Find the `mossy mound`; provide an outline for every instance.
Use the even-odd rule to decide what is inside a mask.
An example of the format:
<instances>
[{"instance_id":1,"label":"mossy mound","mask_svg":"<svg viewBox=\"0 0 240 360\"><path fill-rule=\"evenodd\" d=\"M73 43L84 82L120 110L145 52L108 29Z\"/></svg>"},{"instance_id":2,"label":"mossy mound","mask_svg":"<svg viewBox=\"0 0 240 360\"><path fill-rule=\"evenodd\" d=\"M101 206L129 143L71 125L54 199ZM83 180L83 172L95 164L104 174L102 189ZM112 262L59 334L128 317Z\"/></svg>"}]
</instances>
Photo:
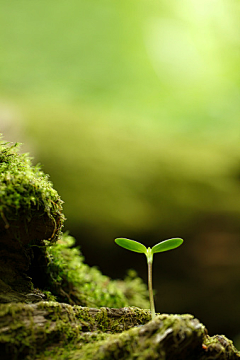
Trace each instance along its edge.
<instances>
[{"instance_id":1,"label":"mossy mound","mask_svg":"<svg viewBox=\"0 0 240 360\"><path fill-rule=\"evenodd\" d=\"M12 235L26 244L29 236L31 236L32 241L40 239L46 239L56 240L61 230L63 224L64 218L62 211L62 201L56 190L53 189L52 184L49 180L49 176L45 174L41 170L39 165L32 166L30 157L26 154L18 154L19 144L9 145L11 144L0 141L0 212L1 218L4 223L4 228L10 230ZM21 237L21 233L18 226L11 225L16 221L19 222L23 220L23 226L24 238ZM35 227L33 226L28 230L29 226L34 219L38 225L35 233L34 231Z\"/></svg>"},{"instance_id":2,"label":"mossy mound","mask_svg":"<svg viewBox=\"0 0 240 360\"><path fill-rule=\"evenodd\" d=\"M63 225L64 217L62 210L62 201L49 180L47 175L42 172L39 166L32 166L31 161L27 154L18 154L18 144L12 145L8 143L0 142L0 301L3 302L22 300L26 294L30 292L33 288L31 280L27 275L28 270L34 255L34 246L44 246L44 240L49 240L52 244L58 239ZM6 294L12 293L10 297Z\"/></svg>"}]
</instances>

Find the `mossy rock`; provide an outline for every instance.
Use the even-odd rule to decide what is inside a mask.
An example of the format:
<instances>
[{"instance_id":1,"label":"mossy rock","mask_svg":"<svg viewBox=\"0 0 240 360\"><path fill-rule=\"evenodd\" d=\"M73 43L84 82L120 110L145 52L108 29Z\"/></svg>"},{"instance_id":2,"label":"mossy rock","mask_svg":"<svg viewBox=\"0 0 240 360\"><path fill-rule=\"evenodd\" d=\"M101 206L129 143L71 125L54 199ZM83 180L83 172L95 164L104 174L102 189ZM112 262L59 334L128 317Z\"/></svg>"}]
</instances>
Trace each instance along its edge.
<instances>
[{"instance_id":1,"label":"mossy rock","mask_svg":"<svg viewBox=\"0 0 240 360\"><path fill-rule=\"evenodd\" d=\"M49 360L56 359L81 360L112 360L131 360L135 359L144 360L156 359L163 360L206 360L210 359L233 360L240 360L240 353L236 350L231 341L224 336L209 337L205 326L191 315L172 315L164 314L156 316L155 320L150 320L150 311L134 308L113 309L105 308L95 309L52 302L40 302L36 304L0 304L0 351L2 360L34 359Z\"/></svg>"},{"instance_id":2,"label":"mossy rock","mask_svg":"<svg viewBox=\"0 0 240 360\"><path fill-rule=\"evenodd\" d=\"M34 247L39 249L43 246L46 239L53 244L58 238L63 225L64 217L62 210L62 201L49 180L47 175L42 172L39 166L32 166L31 160L27 154L19 154L17 144L13 145L6 143L0 142L0 302L4 302L20 300L33 289L33 285L27 273L34 255Z\"/></svg>"},{"instance_id":3,"label":"mossy rock","mask_svg":"<svg viewBox=\"0 0 240 360\"><path fill-rule=\"evenodd\" d=\"M143 308L148 306L146 285L132 271L127 277L125 281L113 281L95 268L84 264L84 259L79 249L75 248L75 240L66 234L61 233L64 217L62 210L62 201L46 175L41 170L39 166L32 166L31 160L27 154L19 154L17 144L13 145L6 143L0 142L0 303L17 302L23 302L28 303L40 301L44 299L53 299L74 305L98 307L104 306L115 307L121 307L135 305Z\"/></svg>"}]
</instances>

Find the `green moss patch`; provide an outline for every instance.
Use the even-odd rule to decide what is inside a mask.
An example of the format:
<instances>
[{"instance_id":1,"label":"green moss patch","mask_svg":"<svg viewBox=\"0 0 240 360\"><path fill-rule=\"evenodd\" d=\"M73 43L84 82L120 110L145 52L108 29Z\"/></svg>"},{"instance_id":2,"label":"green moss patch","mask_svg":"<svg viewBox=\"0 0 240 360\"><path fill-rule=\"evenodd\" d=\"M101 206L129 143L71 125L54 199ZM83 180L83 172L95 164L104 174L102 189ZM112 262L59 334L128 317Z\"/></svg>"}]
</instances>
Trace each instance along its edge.
<instances>
[{"instance_id":1,"label":"green moss patch","mask_svg":"<svg viewBox=\"0 0 240 360\"><path fill-rule=\"evenodd\" d=\"M62 201L56 190L53 189L52 184L49 180L49 176L45 174L41 170L39 165L33 166L31 160L27 154L19 154L19 144L12 145L0 141L0 216L7 230L11 225L11 221L22 219L24 218L26 226L36 215L40 222L46 214L56 225L51 238L56 239L60 231L63 224L64 218L62 211Z\"/></svg>"},{"instance_id":2,"label":"green moss patch","mask_svg":"<svg viewBox=\"0 0 240 360\"><path fill-rule=\"evenodd\" d=\"M13 359L16 353L16 359L33 357L45 350L51 353L52 349L59 348L65 349L65 345L72 349L77 347L79 349L87 343L95 342L106 338L112 333L119 333L131 327L140 323L146 323L150 318L149 312L130 308L112 310L108 308L95 309L65 304L60 304L56 302L38 302L40 303L30 305L24 304L0 304L0 352L4 355L3 359Z\"/></svg>"},{"instance_id":3,"label":"green moss patch","mask_svg":"<svg viewBox=\"0 0 240 360\"><path fill-rule=\"evenodd\" d=\"M143 308L149 308L147 287L134 271L130 271L125 281L116 280L112 280L107 276L103 275L96 267L91 267L84 263L84 258L78 248L74 247L75 242L74 238L66 234L64 234L59 241L55 244L46 248L49 260L47 271L49 280L48 288L43 289L48 290L55 296L58 301L84 306L93 307L110 307L119 308L129 306L137 306Z\"/></svg>"}]
</instances>

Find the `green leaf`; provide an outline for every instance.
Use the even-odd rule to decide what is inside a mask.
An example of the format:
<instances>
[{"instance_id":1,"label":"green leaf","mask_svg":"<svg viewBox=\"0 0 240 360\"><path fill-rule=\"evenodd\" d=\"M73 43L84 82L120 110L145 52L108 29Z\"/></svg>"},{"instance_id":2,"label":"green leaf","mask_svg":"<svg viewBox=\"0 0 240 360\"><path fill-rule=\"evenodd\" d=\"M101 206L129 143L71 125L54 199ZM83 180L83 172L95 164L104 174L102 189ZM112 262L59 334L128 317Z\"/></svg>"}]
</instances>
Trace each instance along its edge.
<instances>
[{"instance_id":1,"label":"green leaf","mask_svg":"<svg viewBox=\"0 0 240 360\"><path fill-rule=\"evenodd\" d=\"M179 238L173 238L161 242L152 247L152 252L155 253L162 252L170 250L176 248L182 244L183 243L183 239Z\"/></svg>"},{"instance_id":2,"label":"green leaf","mask_svg":"<svg viewBox=\"0 0 240 360\"><path fill-rule=\"evenodd\" d=\"M138 253L142 253L146 254L147 250L145 246L142 244L136 241L124 238L118 238L114 241L120 246L131 251L138 252Z\"/></svg>"}]
</instances>

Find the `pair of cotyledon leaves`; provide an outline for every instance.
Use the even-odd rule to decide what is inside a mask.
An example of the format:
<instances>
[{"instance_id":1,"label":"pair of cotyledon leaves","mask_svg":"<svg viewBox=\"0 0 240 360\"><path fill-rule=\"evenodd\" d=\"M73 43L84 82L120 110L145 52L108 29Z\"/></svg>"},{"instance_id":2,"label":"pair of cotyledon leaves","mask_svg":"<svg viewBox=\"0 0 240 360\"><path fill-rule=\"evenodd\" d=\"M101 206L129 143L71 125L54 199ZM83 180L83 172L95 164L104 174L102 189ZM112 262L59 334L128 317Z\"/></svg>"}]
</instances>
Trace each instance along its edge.
<instances>
[{"instance_id":1,"label":"pair of cotyledon leaves","mask_svg":"<svg viewBox=\"0 0 240 360\"><path fill-rule=\"evenodd\" d=\"M155 252L156 253L167 251L176 248L182 244L183 243L183 239L179 238L173 238L159 242L151 248L147 248L142 244L136 241L124 238L118 238L114 240L118 245L124 248L134 252L143 253L147 256L150 250L152 256Z\"/></svg>"}]
</instances>

